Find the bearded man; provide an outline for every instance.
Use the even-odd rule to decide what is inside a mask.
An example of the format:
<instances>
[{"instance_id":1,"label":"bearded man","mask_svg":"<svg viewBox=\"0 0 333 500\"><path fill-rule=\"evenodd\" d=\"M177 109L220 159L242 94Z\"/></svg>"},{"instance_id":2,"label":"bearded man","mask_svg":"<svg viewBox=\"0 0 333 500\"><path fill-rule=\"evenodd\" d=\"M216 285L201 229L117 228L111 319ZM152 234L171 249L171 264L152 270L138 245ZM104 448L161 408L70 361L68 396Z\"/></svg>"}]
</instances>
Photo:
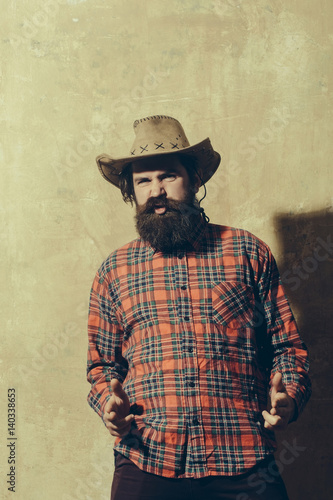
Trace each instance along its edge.
<instances>
[{"instance_id":1,"label":"bearded man","mask_svg":"<svg viewBox=\"0 0 333 500\"><path fill-rule=\"evenodd\" d=\"M195 195L215 172L220 162L220 155L214 151L208 138L196 145L190 145L179 122L171 117L158 115L137 120L134 124L136 138L129 156L116 160L105 154L97 158L99 169L105 179L121 189L123 200L136 204L136 227L140 237L110 254L98 270L92 287L89 314L88 380L92 384L88 400L115 439L115 470L110 500L135 500L252 499L287 500L287 494L274 459L275 442L274 431L283 429L298 417L310 396L307 349L301 339L281 283L275 261L267 245L247 231L210 223Z\"/></svg>"}]
</instances>

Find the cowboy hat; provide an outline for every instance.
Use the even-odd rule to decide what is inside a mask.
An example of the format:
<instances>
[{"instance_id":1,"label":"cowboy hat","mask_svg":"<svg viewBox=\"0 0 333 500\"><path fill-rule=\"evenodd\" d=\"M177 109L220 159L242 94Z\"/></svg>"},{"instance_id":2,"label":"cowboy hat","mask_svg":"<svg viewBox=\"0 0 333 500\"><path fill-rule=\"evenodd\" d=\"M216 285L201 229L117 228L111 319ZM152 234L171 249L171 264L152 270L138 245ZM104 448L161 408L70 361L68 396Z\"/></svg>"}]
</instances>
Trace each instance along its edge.
<instances>
[{"instance_id":1,"label":"cowboy hat","mask_svg":"<svg viewBox=\"0 0 333 500\"><path fill-rule=\"evenodd\" d=\"M161 155L179 154L188 156L197 160L196 165L203 185L210 179L217 169L220 163L220 155L213 149L209 138L191 146L179 121L172 117L161 115L156 115L143 118L135 121L133 125L136 137L129 156L121 158L113 158L106 154L99 155L96 160L99 169L102 175L106 180L119 187L119 176L125 166L135 161Z\"/></svg>"}]
</instances>

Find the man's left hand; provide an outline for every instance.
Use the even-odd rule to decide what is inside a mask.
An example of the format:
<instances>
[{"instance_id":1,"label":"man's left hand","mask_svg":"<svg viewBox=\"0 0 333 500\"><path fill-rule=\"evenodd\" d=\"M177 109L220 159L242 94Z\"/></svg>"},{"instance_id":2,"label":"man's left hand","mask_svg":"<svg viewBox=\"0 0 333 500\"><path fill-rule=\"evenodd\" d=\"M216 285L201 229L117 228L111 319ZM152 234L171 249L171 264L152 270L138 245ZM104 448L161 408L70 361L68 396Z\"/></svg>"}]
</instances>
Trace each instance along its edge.
<instances>
[{"instance_id":1,"label":"man's left hand","mask_svg":"<svg viewBox=\"0 0 333 500\"><path fill-rule=\"evenodd\" d=\"M272 379L271 390L271 408L270 412L266 411L266 410L262 412L265 422L264 427L270 430L281 430L285 429L294 416L295 410L295 401L287 393L286 389L282 381L282 374L278 371Z\"/></svg>"}]
</instances>

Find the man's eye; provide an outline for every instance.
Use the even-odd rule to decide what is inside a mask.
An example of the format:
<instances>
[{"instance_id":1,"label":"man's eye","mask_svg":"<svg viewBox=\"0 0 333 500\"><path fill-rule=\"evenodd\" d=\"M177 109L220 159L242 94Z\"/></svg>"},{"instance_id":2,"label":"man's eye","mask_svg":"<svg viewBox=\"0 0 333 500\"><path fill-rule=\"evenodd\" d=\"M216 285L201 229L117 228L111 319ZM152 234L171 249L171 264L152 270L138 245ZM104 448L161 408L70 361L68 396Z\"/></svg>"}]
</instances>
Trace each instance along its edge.
<instances>
[{"instance_id":1,"label":"man's eye","mask_svg":"<svg viewBox=\"0 0 333 500\"><path fill-rule=\"evenodd\" d=\"M141 180L137 181L137 184L141 184L149 182L149 180L147 179L139 179Z\"/></svg>"},{"instance_id":2,"label":"man's eye","mask_svg":"<svg viewBox=\"0 0 333 500\"><path fill-rule=\"evenodd\" d=\"M170 174L166 174L164 178L170 179L174 179L176 176L175 174L171 173Z\"/></svg>"}]
</instances>

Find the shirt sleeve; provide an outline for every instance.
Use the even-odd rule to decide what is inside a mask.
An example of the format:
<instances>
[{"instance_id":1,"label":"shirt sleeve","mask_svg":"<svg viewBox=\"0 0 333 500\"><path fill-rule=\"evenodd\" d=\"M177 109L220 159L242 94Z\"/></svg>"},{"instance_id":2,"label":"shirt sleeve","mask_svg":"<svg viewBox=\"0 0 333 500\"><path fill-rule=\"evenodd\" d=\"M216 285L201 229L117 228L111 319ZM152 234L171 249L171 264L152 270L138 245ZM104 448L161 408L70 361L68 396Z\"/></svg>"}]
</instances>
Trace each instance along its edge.
<instances>
[{"instance_id":1,"label":"shirt sleeve","mask_svg":"<svg viewBox=\"0 0 333 500\"><path fill-rule=\"evenodd\" d=\"M111 395L110 383L112 378L116 378L122 383L126 376L128 368L127 362L122 356L122 344L123 332L115 314L116 306L115 299L110 297L115 295L109 291L111 286L97 271L92 287L90 297L88 321L88 346L87 379L91 384L91 389L88 395L88 404L102 417L104 412L104 408Z\"/></svg>"},{"instance_id":2,"label":"shirt sleeve","mask_svg":"<svg viewBox=\"0 0 333 500\"><path fill-rule=\"evenodd\" d=\"M311 395L311 383L309 377L309 364L307 347L301 338L291 309L283 287L275 260L268 248L258 286L261 300L265 317L268 339L272 356L272 361L270 379L271 381L276 372L281 372L283 382L289 395L294 399L296 406L296 412L293 420L295 420L304 408Z\"/></svg>"}]
</instances>

